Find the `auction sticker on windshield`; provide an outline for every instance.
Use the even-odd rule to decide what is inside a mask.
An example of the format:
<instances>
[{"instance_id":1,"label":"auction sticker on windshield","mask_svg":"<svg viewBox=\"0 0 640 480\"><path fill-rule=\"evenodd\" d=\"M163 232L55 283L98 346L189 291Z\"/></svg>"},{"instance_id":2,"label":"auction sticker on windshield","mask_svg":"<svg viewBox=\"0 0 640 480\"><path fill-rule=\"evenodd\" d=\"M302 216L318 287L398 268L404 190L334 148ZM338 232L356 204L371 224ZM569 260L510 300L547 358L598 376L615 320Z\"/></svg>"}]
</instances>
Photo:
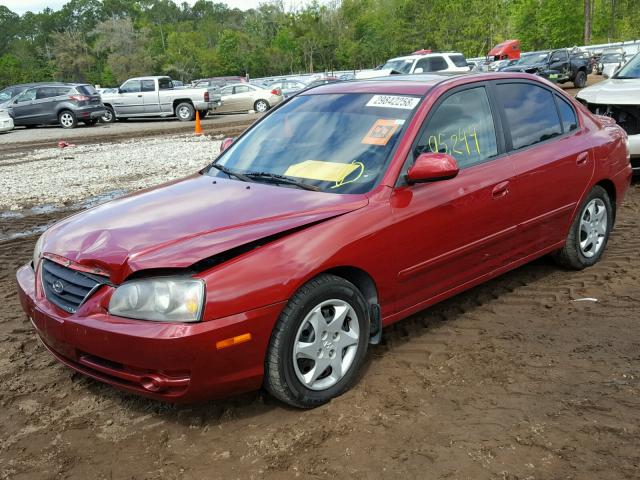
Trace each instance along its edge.
<instances>
[{"instance_id":1,"label":"auction sticker on windshield","mask_svg":"<svg viewBox=\"0 0 640 480\"><path fill-rule=\"evenodd\" d=\"M371 145L376 145L383 146L387 144L401 124L397 120L379 119L374 124L360 143Z\"/></svg>"},{"instance_id":2,"label":"auction sticker on windshield","mask_svg":"<svg viewBox=\"0 0 640 480\"><path fill-rule=\"evenodd\" d=\"M306 160L306 161L296 164L290 166L284 175L321 181L337 182L341 181L360 166L356 164L348 164L333 162L329 162L314 160Z\"/></svg>"},{"instance_id":3,"label":"auction sticker on windshield","mask_svg":"<svg viewBox=\"0 0 640 480\"><path fill-rule=\"evenodd\" d=\"M374 95L365 106L370 107L374 107L391 108L413 110L419 102L420 98L408 96L384 95Z\"/></svg>"}]
</instances>

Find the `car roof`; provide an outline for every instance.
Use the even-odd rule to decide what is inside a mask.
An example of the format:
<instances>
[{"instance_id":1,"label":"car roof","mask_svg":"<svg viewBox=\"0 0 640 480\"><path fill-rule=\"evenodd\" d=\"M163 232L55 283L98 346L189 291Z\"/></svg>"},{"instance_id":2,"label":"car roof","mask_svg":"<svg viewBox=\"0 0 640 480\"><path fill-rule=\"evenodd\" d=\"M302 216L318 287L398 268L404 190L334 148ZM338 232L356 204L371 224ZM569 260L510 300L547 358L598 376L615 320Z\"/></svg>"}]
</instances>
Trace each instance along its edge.
<instances>
[{"instance_id":1,"label":"car roof","mask_svg":"<svg viewBox=\"0 0 640 480\"><path fill-rule=\"evenodd\" d=\"M516 72L472 72L452 73L438 72L440 73L422 74L393 75L363 80L354 80L330 83L316 87L310 90L301 92L301 95L328 94L359 93L392 94L403 95L424 95L436 85L445 82L453 86L474 81L486 81L506 79L522 79L531 80L545 84L549 83L540 77L531 74Z\"/></svg>"},{"instance_id":2,"label":"car roof","mask_svg":"<svg viewBox=\"0 0 640 480\"><path fill-rule=\"evenodd\" d=\"M404 60L412 60L431 57L436 56L443 56L460 55L464 55L459 52L433 52L426 54L414 54L392 58L386 61L389 62L389 61Z\"/></svg>"}]
</instances>

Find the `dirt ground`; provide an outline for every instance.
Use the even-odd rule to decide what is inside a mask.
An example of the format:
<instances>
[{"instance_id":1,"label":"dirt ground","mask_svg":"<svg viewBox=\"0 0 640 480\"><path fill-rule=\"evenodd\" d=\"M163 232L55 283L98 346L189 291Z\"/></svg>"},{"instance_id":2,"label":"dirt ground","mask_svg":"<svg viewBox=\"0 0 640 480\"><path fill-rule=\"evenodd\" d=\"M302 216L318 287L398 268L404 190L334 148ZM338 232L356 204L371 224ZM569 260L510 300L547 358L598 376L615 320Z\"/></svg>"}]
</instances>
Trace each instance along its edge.
<instances>
[{"instance_id":1,"label":"dirt ground","mask_svg":"<svg viewBox=\"0 0 640 480\"><path fill-rule=\"evenodd\" d=\"M293 410L259 393L196 406L171 406L125 394L77 374L57 363L40 345L19 307L13 272L30 258L35 236L0 242L0 478L44 479L305 478L330 478L571 479L640 478L640 235L640 185L635 184L627 197L605 256L597 266L581 272L564 271L544 258L385 329L384 344L371 348L365 370L354 389L326 406L310 411ZM5 231L25 230L54 219L49 215L2 220ZM597 298L599 302L573 301L585 297Z\"/></svg>"}]
</instances>

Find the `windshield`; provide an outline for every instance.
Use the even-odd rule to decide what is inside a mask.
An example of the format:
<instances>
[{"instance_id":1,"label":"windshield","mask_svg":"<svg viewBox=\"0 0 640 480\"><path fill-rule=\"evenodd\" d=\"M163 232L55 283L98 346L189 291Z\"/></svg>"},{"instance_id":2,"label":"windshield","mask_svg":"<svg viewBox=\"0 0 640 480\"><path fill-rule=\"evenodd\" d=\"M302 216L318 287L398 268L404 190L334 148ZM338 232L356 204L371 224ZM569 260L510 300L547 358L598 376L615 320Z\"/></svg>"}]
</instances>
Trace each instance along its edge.
<instances>
[{"instance_id":1,"label":"windshield","mask_svg":"<svg viewBox=\"0 0 640 480\"><path fill-rule=\"evenodd\" d=\"M517 63L519 65L532 65L544 62L548 56L548 53L541 53L537 54L522 56Z\"/></svg>"},{"instance_id":2,"label":"windshield","mask_svg":"<svg viewBox=\"0 0 640 480\"><path fill-rule=\"evenodd\" d=\"M388 69L392 69L402 73L409 73L413 64L413 60L405 60L399 59L401 60L391 60L383 65L382 70Z\"/></svg>"},{"instance_id":3,"label":"windshield","mask_svg":"<svg viewBox=\"0 0 640 480\"><path fill-rule=\"evenodd\" d=\"M618 63L622 61L622 58L621 54L605 54L607 55L603 55L601 62L604 63Z\"/></svg>"},{"instance_id":4,"label":"windshield","mask_svg":"<svg viewBox=\"0 0 640 480\"><path fill-rule=\"evenodd\" d=\"M22 90L17 87L8 87L1 90L0 91L0 103L5 102L10 100L15 96Z\"/></svg>"},{"instance_id":5,"label":"windshield","mask_svg":"<svg viewBox=\"0 0 640 480\"><path fill-rule=\"evenodd\" d=\"M640 54L637 54L622 67L614 77L620 79L636 79L640 78Z\"/></svg>"},{"instance_id":6,"label":"windshield","mask_svg":"<svg viewBox=\"0 0 640 480\"><path fill-rule=\"evenodd\" d=\"M317 94L297 96L267 117L219 157L216 164L257 181L265 181L265 175L255 176L259 172L276 175L283 175L325 192L345 194L368 192L386 170L387 163L411 115L420 101L419 97L403 95L347 94ZM212 176L231 177L228 173L212 166L207 173Z\"/></svg>"}]
</instances>

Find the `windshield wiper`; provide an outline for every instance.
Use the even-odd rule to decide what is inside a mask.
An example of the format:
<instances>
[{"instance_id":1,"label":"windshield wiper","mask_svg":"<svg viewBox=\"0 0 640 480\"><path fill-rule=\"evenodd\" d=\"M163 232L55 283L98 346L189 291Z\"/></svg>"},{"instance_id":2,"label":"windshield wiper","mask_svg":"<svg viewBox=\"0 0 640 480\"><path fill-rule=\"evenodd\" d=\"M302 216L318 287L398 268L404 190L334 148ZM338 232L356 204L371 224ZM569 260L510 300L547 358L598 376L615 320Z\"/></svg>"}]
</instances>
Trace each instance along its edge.
<instances>
[{"instance_id":1,"label":"windshield wiper","mask_svg":"<svg viewBox=\"0 0 640 480\"><path fill-rule=\"evenodd\" d=\"M231 177L231 176L235 177L240 180L246 182L251 182L251 179L247 176L243 174L234 171L222 165L215 163L211 165L213 166L212 167L226 174Z\"/></svg>"},{"instance_id":2,"label":"windshield wiper","mask_svg":"<svg viewBox=\"0 0 640 480\"><path fill-rule=\"evenodd\" d=\"M317 186L310 185L305 183L286 176L267 172L247 172L246 176L250 178L250 179L257 178L265 179L274 183L286 184L298 187L306 190L315 191L321 191Z\"/></svg>"}]
</instances>

